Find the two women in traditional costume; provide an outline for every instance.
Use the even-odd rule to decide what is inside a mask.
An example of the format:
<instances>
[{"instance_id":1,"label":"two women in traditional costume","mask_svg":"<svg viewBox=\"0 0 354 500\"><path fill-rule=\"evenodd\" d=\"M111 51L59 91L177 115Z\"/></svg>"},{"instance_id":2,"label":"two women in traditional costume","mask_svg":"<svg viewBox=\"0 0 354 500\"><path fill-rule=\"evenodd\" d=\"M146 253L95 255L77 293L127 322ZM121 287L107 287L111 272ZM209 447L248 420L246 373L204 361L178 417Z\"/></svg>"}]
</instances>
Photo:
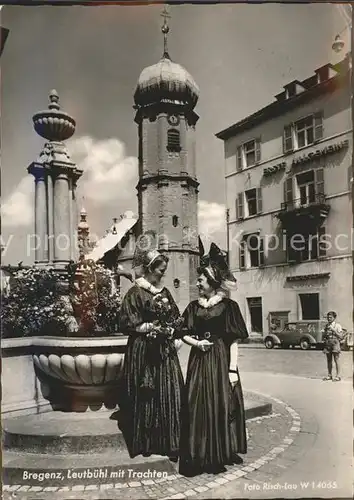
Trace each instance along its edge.
<instances>
[{"instance_id":1,"label":"two women in traditional costume","mask_svg":"<svg viewBox=\"0 0 354 500\"><path fill-rule=\"evenodd\" d=\"M216 245L212 244L208 255L202 257L198 273L197 285L200 297L188 305L183 315L183 323L175 337L179 336L191 347L185 386L176 349L176 340L167 338L160 342L151 339L156 317L153 306L155 297L162 297L171 307L171 317L179 318L179 311L170 293L161 283L169 259L155 250L141 253L139 258L135 258L135 266L140 267L140 276L124 298L121 313L121 330L129 333L129 337L123 371L123 396L120 406L124 419L121 427L131 456L156 454L165 455L176 461L179 456L179 472L189 477L206 472L217 473L225 470L225 465L243 462L239 455L247 452L244 403L237 362L237 341L246 339L248 335L238 304L227 297L227 286L236 282L229 270L223 254Z\"/></svg>"}]
</instances>

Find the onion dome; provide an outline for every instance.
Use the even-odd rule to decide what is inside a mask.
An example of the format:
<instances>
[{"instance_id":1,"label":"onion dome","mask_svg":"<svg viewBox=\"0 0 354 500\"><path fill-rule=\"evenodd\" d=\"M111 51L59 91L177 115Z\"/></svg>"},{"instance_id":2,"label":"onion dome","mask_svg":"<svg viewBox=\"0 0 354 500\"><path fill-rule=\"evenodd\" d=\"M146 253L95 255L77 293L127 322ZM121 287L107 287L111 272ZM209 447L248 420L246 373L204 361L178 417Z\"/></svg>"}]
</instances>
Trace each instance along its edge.
<instances>
[{"instance_id":1,"label":"onion dome","mask_svg":"<svg viewBox=\"0 0 354 500\"><path fill-rule=\"evenodd\" d=\"M185 68L171 60L167 48L167 36L169 29L166 20L168 14L165 9L162 15L164 18L164 23L162 27L162 32L164 36L164 52L163 56L159 62L144 69L140 74L134 96L135 105L138 107L147 106L161 102L167 102L189 106L193 109L198 101L199 93L199 89L195 81Z\"/></svg>"},{"instance_id":2,"label":"onion dome","mask_svg":"<svg viewBox=\"0 0 354 500\"><path fill-rule=\"evenodd\" d=\"M189 73L180 65L171 61L167 53L166 53L158 63L144 69L140 75L134 97L135 104L138 106L146 106L163 101L179 104L188 105L194 108L198 100L199 92L199 88Z\"/></svg>"},{"instance_id":3,"label":"onion dome","mask_svg":"<svg viewBox=\"0 0 354 500\"><path fill-rule=\"evenodd\" d=\"M37 113L32 117L35 131L42 137L50 141L55 141L60 142L70 138L74 134L76 123L74 119L68 114L60 110L59 97L56 90L52 90L49 95L49 102L48 110Z\"/></svg>"}]
</instances>

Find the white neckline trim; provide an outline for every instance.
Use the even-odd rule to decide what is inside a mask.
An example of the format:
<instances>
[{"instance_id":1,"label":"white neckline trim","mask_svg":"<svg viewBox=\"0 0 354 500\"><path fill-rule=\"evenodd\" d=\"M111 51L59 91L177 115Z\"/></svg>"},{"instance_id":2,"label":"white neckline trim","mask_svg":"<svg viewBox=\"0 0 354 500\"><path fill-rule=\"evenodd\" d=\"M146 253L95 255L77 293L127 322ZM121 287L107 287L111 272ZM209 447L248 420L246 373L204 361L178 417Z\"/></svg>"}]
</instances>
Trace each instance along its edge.
<instances>
[{"instance_id":1,"label":"white neckline trim","mask_svg":"<svg viewBox=\"0 0 354 500\"><path fill-rule=\"evenodd\" d=\"M210 308L219 303L223 300L226 296L225 292L219 290L216 294L209 299L203 298L205 297L200 297L198 300L199 305L205 309Z\"/></svg>"},{"instance_id":2,"label":"white neckline trim","mask_svg":"<svg viewBox=\"0 0 354 500\"><path fill-rule=\"evenodd\" d=\"M162 291L164 287L160 288L158 288L149 283L144 277L140 277L135 280L136 285L150 292L155 295L162 292Z\"/></svg>"}]
</instances>

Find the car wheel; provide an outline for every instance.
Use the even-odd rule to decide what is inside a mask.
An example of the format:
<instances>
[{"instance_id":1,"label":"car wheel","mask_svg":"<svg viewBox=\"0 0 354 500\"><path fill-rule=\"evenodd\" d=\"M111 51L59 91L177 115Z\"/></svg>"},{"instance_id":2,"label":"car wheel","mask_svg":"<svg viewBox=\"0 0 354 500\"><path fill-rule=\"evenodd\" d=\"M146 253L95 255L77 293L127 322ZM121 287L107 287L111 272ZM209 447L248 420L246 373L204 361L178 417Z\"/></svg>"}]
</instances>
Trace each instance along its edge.
<instances>
[{"instance_id":1,"label":"car wheel","mask_svg":"<svg viewBox=\"0 0 354 500\"><path fill-rule=\"evenodd\" d=\"M272 349L274 346L274 340L270 337L269 337L265 339L264 343L266 348L268 349Z\"/></svg>"},{"instance_id":2,"label":"car wheel","mask_svg":"<svg viewBox=\"0 0 354 500\"><path fill-rule=\"evenodd\" d=\"M304 338L300 340L300 346L302 350L308 350L310 347L310 343L308 339Z\"/></svg>"}]
</instances>

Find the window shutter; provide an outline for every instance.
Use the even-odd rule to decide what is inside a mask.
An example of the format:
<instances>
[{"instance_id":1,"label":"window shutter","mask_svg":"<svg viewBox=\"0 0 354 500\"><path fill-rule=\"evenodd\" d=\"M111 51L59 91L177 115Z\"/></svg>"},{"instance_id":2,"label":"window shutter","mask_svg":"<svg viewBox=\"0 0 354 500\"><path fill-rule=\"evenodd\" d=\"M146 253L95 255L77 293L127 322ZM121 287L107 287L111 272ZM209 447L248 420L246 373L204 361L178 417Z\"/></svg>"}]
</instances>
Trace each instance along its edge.
<instances>
[{"instance_id":1,"label":"window shutter","mask_svg":"<svg viewBox=\"0 0 354 500\"><path fill-rule=\"evenodd\" d=\"M315 190L317 197L317 202L322 201L319 199L323 194L324 196L324 170L323 168L319 168L314 171L315 183Z\"/></svg>"},{"instance_id":2,"label":"window shutter","mask_svg":"<svg viewBox=\"0 0 354 500\"><path fill-rule=\"evenodd\" d=\"M242 160L242 146L239 146L237 149L236 167L236 171L241 171L243 167Z\"/></svg>"},{"instance_id":3,"label":"window shutter","mask_svg":"<svg viewBox=\"0 0 354 500\"><path fill-rule=\"evenodd\" d=\"M326 231L324 226L321 226L318 231L318 256L321 257L325 257L326 255L326 241L325 237Z\"/></svg>"},{"instance_id":4,"label":"window shutter","mask_svg":"<svg viewBox=\"0 0 354 500\"><path fill-rule=\"evenodd\" d=\"M241 240L239 250L239 261L240 269L245 269L245 240Z\"/></svg>"},{"instance_id":5,"label":"window shutter","mask_svg":"<svg viewBox=\"0 0 354 500\"><path fill-rule=\"evenodd\" d=\"M256 194L257 198L257 214L262 213L263 208L262 203L262 190L261 188L257 188Z\"/></svg>"},{"instance_id":6,"label":"window shutter","mask_svg":"<svg viewBox=\"0 0 354 500\"><path fill-rule=\"evenodd\" d=\"M293 263L297 261L297 252L295 248L291 245L292 234L288 234L287 237L287 260L289 263Z\"/></svg>"},{"instance_id":7,"label":"window shutter","mask_svg":"<svg viewBox=\"0 0 354 500\"><path fill-rule=\"evenodd\" d=\"M259 265L260 267L264 266L265 262L264 253L264 238L259 238Z\"/></svg>"},{"instance_id":8,"label":"window shutter","mask_svg":"<svg viewBox=\"0 0 354 500\"><path fill-rule=\"evenodd\" d=\"M261 161L261 139L259 138L258 137L255 141L255 162L258 163Z\"/></svg>"},{"instance_id":9,"label":"window shutter","mask_svg":"<svg viewBox=\"0 0 354 500\"><path fill-rule=\"evenodd\" d=\"M323 137L323 113L321 112L319 112L314 115L314 141L318 141L322 139Z\"/></svg>"},{"instance_id":10,"label":"window shutter","mask_svg":"<svg viewBox=\"0 0 354 500\"><path fill-rule=\"evenodd\" d=\"M293 178L291 177L289 178L287 178L284 183L284 201L287 205L291 205L293 202Z\"/></svg>"},{"instance_id":11,"label":"window shutter","mask_svg":"<svg viewBox=\"0 0 354 500\"><path fill-rule=\"evenodd\" d=\"M243 219L244 217L244 194L243 192L238 194L238 199L239 219Z\"/></svg>"},{"instance_id":12,"label":"window shutter","mask_svg":"<svg viewBox=\"0 0 354 500\"><path fill-rule=\"evenodd\" d=\"M293 144L292 126L291 124L284 127L283 140L283 152L286 153L291 151L294 149Z\"/></svg>"}]
</instances>

